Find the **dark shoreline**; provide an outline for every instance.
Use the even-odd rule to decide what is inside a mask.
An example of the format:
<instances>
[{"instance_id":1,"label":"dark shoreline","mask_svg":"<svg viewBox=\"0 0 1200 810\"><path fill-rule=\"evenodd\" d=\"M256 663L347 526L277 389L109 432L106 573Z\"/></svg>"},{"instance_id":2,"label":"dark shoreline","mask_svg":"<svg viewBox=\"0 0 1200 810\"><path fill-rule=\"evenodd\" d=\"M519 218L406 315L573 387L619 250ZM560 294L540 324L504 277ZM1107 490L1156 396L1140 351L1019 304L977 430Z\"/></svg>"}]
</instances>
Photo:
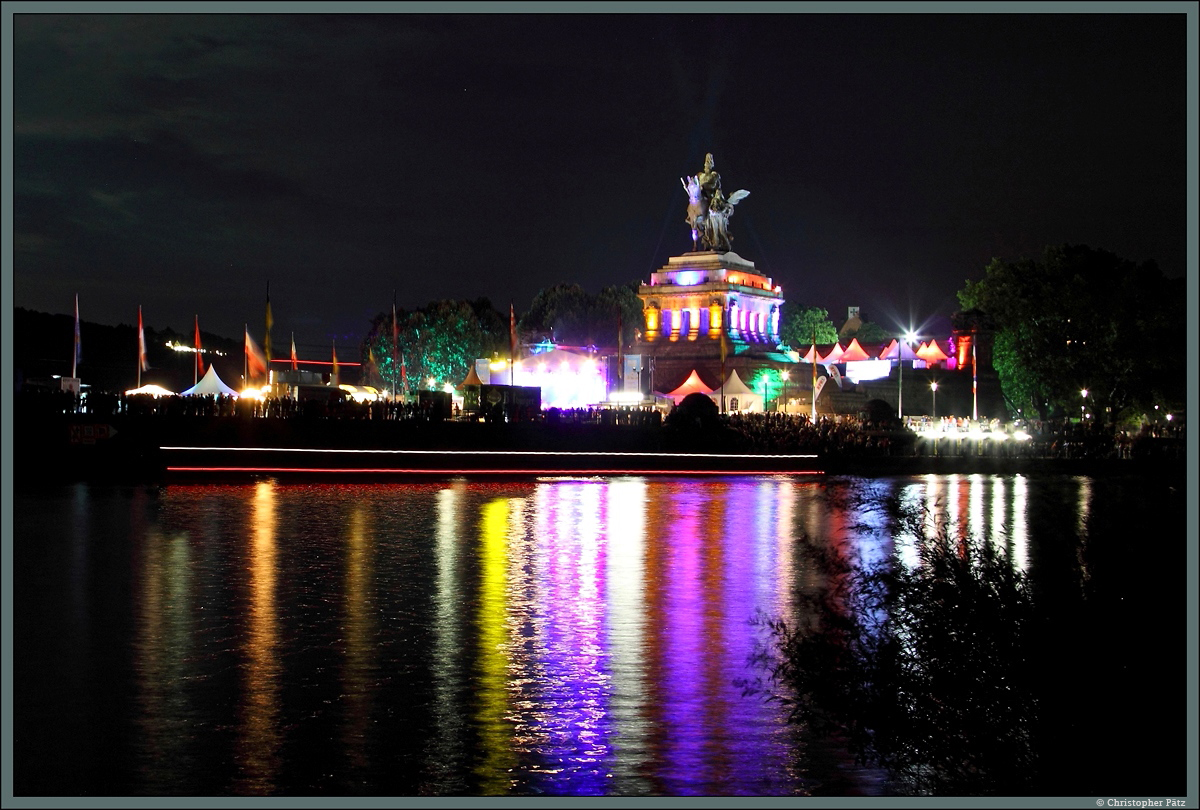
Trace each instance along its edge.
<instances>
[{"instance_id":1,"label":"dark shoreline","mask_svg":"<svg viewBox=\"0 0 1200 810\"><path fill-rule=\"evenodd\" d=\"M532 423L502 424L446 422L200 417L173 418L34 413L21 415L14 433L14 484L23 485L74 481L151 482L239 477L255 474L394 480L416 476L495 475L510 476L655 474L677 476L698 475L787 474L876 477L936 474L1146 476L1186 477L1186 458L1178 453L1130 458L1056 458L1016 454L1013 447L985 447L958 455L933 455L911 434L892 433L891 451L805 454L803 449L776 453L756 451L727 429L678 431L659 427ZM173 468L202 465L206 471L183 475ZM287 452L245 452L250 448L278 448ZM363 450L419 452L363 454ZM200 451L163 450L174 447L205 448Z\"/></svg>"}]
</instances>

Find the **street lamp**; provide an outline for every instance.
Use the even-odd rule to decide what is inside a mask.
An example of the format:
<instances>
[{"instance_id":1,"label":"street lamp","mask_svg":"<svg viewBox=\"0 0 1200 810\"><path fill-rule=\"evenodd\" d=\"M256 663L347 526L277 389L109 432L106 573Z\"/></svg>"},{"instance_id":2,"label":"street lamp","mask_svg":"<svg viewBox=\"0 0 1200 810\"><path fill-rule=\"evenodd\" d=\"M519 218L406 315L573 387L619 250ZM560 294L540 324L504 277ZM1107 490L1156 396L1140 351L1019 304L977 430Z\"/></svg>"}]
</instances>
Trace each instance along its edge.
<instances>
[{"instance_id":1,"label":"street lamp","mask_svg":"<svg viewBox=\"0 0 1200 810\"><path fill-rule=\"evenodd\" d=\"M1088 389L1084 388L1081 391L1081 396L1084 401L1081 405L1081 420L1086 418L1086 399L1088 395Z\"/></svg>"},{"instance_id":2,"label":"street lamp","mask_svg":"<svg viewBox=\"0 0 1200 810\"><path fill-rule=\"evenodd\" d=\"M786 388L790 375L789 371L785 369L781 371L780 375L782 382L784 411L787 412L787 405Z\"/></svg>"},{"instance_id":3,"label":"street lamp","mask_svg":"<svg viewBox=\"0 0 1200 810\"><path fill-rule=\"evenodd\" d=\"M937 417L936 412L936 393L938 386L938 382L934 381L930 383L930 387L932 392L932 415L935 421Z\"/></svg>"}]
</instances>

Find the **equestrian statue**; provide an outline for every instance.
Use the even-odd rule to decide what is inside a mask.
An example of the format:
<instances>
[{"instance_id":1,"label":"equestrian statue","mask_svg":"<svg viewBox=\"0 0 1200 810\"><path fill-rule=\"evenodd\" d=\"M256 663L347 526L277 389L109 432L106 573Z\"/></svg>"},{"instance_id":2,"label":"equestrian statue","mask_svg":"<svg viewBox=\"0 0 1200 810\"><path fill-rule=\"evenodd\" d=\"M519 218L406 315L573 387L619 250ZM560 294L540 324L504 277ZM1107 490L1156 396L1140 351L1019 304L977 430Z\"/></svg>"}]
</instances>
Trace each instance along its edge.
<instances>
[{"instance_id":1,"label":"equestrian statue","mask_svg":"<svg viewBox=\"0 0 1200 810\"><path fill-rule=\"evenodd\" d=\"M745 190L738 190L727 198L723 194L720 177L714 168L713 154L708 153L705 158L703 171L697 175L680 179L687 193L689 201L686 220L691 230L693 241L693 252L702 249L723 252L731 250L732 238L729 233L729 222L735 205L750 194Z\"/></svg>"}]
</instances>

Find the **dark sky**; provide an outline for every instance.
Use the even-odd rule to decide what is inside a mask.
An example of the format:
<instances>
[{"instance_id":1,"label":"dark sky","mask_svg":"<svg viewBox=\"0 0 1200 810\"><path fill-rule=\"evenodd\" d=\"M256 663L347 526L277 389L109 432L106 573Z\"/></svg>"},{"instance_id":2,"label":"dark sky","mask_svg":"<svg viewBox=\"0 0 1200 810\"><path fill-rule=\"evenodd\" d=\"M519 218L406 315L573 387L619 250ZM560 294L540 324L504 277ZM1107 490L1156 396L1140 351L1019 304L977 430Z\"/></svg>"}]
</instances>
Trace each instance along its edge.
<instances>
[{"instance_id":1,"label":"dark sky","mask_svg":"<svg viewBox=\"0 0 1200 810\"><path fill-rule=\"evenodd\" d=\"M77 291L85 320L134 324L141 303L148 326L188 331L196 313L204 330L236 338L246 322L260 341L269 280L278 347L294 329L298 345L314 348L360 336L393 299L409 309L439 298L489 297L498 309L524 309L543 286L572 281L590 289L641 279L691 246L680 176L699 172L706 150L714 153L726 192L750 190L731 221L735 250L781 284L788 299L827 308L839 325L852 304L884 326L942 327L966 278L979 278L991 257L1037 256L1046 244L1085 243L1137 260L1155 259L1169 277L1183 276L1186 262L1186 14L1149 15L656 15L15 15L14 20L14 304L47 312L70 312Z\"/></svg>"}]
</instances>

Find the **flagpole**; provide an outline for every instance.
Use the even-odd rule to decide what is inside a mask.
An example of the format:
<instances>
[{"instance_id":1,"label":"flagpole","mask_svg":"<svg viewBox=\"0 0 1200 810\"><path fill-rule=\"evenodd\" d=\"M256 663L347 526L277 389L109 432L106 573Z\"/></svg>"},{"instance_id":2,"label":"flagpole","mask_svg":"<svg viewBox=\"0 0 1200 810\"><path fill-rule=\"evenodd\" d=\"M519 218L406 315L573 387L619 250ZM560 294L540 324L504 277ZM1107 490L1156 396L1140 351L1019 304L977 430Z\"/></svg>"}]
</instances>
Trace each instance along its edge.
<instances>
[{"instance_id":1,"label":"flagpole","mask_svg":"<svg viewBox=\"0 0 1200 810\"><path fill-rule=\"evenodd\" d=\"M141 376L144 348L143 326L141 305L139 305L138 330L139 328L138 340L137 383L136 388L141 388Z\"/></svg>"},{"instance_id":2,"label":"flagpole","mask_svg":"<svg viewBox=\"0 0 1200 810\"><path fill-rule=\"evenodd\" d=\"M816 399L817 397L817 372L816 368L817 360L817 354L815 342L815 326L812 333L812 355L811 359L812 371L812 391L811 414L812 421L815 426L817 419Z\"/></svg>"},{"instance_id":3,"label":"flagpole","mask_svg":"<svg viewBox=\"0 0 1200 810\"><path fill-rule=\"evenodd\" d=\"M74 343L72 363L72 371L71 376L73 380L77 377L77 365L80 352L80 322L79 317L78 294L75 295L75 322Z\"/></svg>"},{"instance_id":4,"label":"flagpole","mask_svg":"<svg viewBox=\"0 0 1200 810\"><path fill-rule=\"evenodd\" d=\"M273 324L273 318L270 301L270 281L268 280L267 285L265 323L264 354L266 369L266 381L269 386L272 382L270 372L270 365L272 353L271 335L271 331Z\"/></svg>"},{"instance_id":5,"label":"flagpole","mask_svg":"<svg viewBox=\"0 0 1200 810\"><path fill-rule=\"evenodd\" d=\"M978 422L977 393L977 358L976 349L978 333L976 329L972 336L972 372L973 376L972 381L973 413L973 421Z\"/></svg>"},{"instance_id":6,"label":"flagpole","mask_svg":"<svg viewBox=\"0 0 1200 810\"><path fill-rule=\"evenodd\" d=\"M721 373L720 371L721 379L721 407L720 411L723 415L726 411L724 390L727 349L726 339L723 329L720 338Z\"/></svg>"},{"instance_id":7,"label":"flagpole","mask_svg":"<svg viewBox=\"0 0 1200 810\"><path fill-rule=\"evenodd\" d=\"M198 320L198 315L194 315L194 348L196 356L196 360L194 364L194 385L198 384L198 373L201 360Z\"/></svg>"},{"instance_id":8,"label":"flagpole","mask_svg":"<svg viewBox=\"0 0 1200 810\"><path fill-rule=\"evenodd\" d=\"M396 310L396 291L394 288L393 293L393 316L392 331L393 335L392 356L392 401L395 402L396 396L396 379L398 375L396 360L398 349L398 328Z\"/></svg>"},{"instance_id":9,"label":"flagpole","mask_svg":"<svg viewBox=\"0 0 1200 810\"><path fill-rule=\"evenodd\" d=\"M243 385L248 387L250 384L248 373L249 343L248 324L244 324L244 362Z\"/></svg>"}]
</instances>

